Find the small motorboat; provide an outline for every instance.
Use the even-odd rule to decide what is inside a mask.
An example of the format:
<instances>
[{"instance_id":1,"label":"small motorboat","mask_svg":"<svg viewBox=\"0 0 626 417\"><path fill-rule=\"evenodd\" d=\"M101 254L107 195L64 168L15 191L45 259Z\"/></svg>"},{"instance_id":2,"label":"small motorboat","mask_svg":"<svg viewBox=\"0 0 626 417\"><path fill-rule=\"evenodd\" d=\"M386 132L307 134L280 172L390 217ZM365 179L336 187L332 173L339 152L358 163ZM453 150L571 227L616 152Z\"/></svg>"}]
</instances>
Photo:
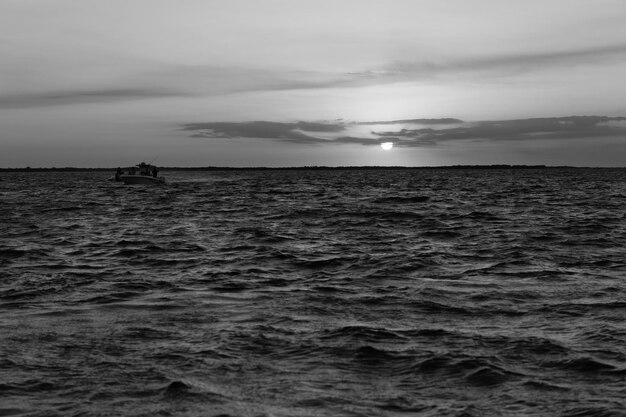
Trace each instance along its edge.
<instances>
[{"instance_id":1,"label":"small motorboat","mask_svg":"<svg viewBox=\"0 0 626 417\"><path fill-rule=\"evenodd\" d=\"M142 162L135 166L122 169L123 168L118 168L113 178L114 181L119 181L125 184L149 184L160 185L165 184L165 178L157 176L158 174L158 167Z\"/></svg>"}]
</instances>

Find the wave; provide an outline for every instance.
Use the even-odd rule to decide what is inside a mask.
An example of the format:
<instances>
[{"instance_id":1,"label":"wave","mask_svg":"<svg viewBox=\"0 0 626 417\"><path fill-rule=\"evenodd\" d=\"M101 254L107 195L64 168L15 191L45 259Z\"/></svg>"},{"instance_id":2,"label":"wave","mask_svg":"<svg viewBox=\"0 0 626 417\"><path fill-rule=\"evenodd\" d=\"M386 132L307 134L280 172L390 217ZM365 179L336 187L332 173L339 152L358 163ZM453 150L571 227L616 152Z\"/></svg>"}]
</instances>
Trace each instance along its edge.
<instances>
[{"instance_id":1,"label":"wave","mask_svg":"<svg viewBox=\"0 0 626 417\"><path fill-rule=\"evenodd\" d=\"M415 195L413 196L393 196L376 198L371 202L378 204L410 204L427 202L430 198L429 196Z\"/></svg>"},{"instance_id":2,"label":"wave","mask_svg":"<svg viewBox=\"0 0 626 417\"><path fill-rule=\"evenodd\" d=\"M622 374L626 373L626 370L621 369L613 365L596 359L591 357L578 357L574 358L570 358L557 361L544 363L544 366L548 367L561 369L567 371L574 371L583 373L598 374L596 373L613 374Z\"/></svg>"}]
</instances>

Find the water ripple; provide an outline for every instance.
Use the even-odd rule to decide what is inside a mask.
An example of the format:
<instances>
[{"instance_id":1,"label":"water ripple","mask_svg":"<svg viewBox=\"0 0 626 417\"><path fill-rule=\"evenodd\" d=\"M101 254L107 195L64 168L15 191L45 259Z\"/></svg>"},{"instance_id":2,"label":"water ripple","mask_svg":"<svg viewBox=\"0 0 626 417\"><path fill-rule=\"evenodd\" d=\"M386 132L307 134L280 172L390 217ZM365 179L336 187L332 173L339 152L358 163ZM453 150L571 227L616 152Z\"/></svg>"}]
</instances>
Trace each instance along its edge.
<instances>
[{"instance_id":1,"label":"water ripple","mask_svg":"<svg viewBox=\"0 0 626 417\"><path fill-rule=\"evenodd\" d=\"M170 172L168 187L131 187L107 182L105 172L0 173L0 329L1 415L120 415L311 416L361 415L490 416L511 415L624 416L626 285L624 279L626 170L402 170L390 170Z\"/></svg>"}]
</instances>

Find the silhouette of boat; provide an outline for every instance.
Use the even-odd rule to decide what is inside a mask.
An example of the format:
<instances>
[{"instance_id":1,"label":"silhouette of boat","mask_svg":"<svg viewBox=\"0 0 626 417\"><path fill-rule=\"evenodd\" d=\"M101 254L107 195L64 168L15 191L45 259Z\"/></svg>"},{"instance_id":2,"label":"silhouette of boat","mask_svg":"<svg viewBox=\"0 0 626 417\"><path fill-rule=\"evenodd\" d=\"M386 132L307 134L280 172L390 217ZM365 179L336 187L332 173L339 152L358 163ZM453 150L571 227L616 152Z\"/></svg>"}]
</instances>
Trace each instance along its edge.
<instances>
[{"instance_id":1,"label":"silhouette of boat","mask_svg":"<svg viewBox=\"0 0 626 417\"><path fill-rule=\"evenodd\" d=\"M158 185L165 184L165 178L157 176L158 174L158 167L142 162L139 165L126 168L118 168L115 174L111 179L115 181L119 181L125 184L151 184Z\"/></svg>"}]
</instances>

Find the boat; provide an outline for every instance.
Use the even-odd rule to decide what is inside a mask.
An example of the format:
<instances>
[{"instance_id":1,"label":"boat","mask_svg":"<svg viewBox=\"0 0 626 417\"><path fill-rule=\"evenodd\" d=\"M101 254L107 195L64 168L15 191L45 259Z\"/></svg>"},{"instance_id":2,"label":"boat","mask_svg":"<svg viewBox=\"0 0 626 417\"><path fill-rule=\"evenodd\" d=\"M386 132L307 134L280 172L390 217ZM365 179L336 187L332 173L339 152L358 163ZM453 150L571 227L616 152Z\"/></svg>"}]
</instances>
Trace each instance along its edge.
<instances>
[{"instance_id":1,"label":"boat","mask_svg":"<svg viewBox=\"0 0 626 417\"><path fill-rule=\"evenodd\" d=\"M142 162L140 164L130 167L122 169L123 168L118 168L112 180L122 182L126 185L131 184L147 184L160 185L165 184L165 177L158 177L158 167Z\"/></svg>"}]
</instances>

